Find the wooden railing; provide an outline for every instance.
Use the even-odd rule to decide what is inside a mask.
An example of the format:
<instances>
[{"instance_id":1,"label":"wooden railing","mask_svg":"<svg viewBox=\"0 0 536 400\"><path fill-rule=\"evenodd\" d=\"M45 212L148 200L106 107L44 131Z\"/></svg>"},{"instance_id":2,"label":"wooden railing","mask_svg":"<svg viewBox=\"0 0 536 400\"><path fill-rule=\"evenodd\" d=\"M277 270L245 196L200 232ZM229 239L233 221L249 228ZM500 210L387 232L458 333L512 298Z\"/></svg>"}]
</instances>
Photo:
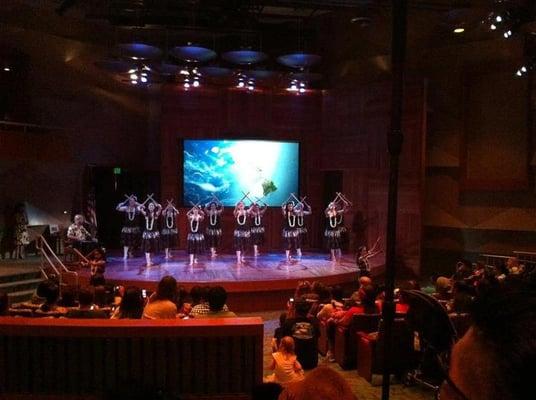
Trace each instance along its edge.
<instances>
[{"instance_id":1,"label":"wooden railing","mask_svg":"<svg viewBox=\"0 0 536 400\"><path fill-rule=\"evenodd\" d=\"M262 381L263 333L263 323L261 318L233 318L186 320L97 320L45 319L4 317L0 321L0 398L18 398L22 395L85 396L103 396L115 393L120 399L138 391L156 391L185 398L234 399L248 399L253 386Z\"/></svg>"}]
</instances>

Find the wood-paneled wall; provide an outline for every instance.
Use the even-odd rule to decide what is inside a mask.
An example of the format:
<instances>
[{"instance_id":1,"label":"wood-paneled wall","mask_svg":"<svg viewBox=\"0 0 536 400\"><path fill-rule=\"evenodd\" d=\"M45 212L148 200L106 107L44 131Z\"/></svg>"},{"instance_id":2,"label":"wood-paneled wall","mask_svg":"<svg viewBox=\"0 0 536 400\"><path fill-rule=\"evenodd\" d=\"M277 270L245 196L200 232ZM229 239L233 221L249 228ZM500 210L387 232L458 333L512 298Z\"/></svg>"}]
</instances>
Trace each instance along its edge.
<instances>
[{"instance_id":1,"label":"wood-paneled wall","mask_svg":"<svg viewBox=\"0 0 536 400\"><path fill-rule=\"evenodd\" d=\"M308 222L310 247L321 248L324 225L323 211L326 205L322 197L326 171L338 170L343 172L343 190L356 204L345 221L351 233L350 251L354 252L357 245L366 244L371 246L378 236L385 237L388 160L386 137L389 129L390 87L388 83L328 91L318 91L299 96L287 92L259 91L248 93L232 89L205 89L197 91L185 91L175 86L164 87L162 97L161 130L161 160L162 198L182 198L181 160L179 141L185 138L251 138L281 140L298 140L301 144L301 159L300 192L307 196L313 208L313 215ZM400 263L417 272L420 264L421 220L424 162L424 135L426 128L426 84L422 81L407 83L404 122L405 139L401 165L398 247ZM280 249L281 218L279 209L272 209L267 215L267 249ZM224 235L223 248L232 249L232 218L229 213L224 219ZM185 245L186 220L182 215L179 225L181 229L181 247Z\"/></svg>"}]
</instances>

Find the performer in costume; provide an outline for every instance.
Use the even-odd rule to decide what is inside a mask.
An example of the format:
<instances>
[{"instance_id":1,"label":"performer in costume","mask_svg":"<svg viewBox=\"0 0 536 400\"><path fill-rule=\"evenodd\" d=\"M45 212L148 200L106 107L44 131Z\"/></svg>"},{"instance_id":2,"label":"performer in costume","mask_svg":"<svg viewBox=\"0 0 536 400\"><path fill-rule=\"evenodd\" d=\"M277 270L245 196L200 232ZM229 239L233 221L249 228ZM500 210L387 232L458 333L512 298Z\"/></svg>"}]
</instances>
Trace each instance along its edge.
<instances>
[{"instance_id":1,"label":"performer in costume","mask_svg":"<svg viewBox=\"0 0 536 400\"><path fill-rule=\"evenodd\" d=\"M28 218L26 214L25 207L24 203L20 203L15 207L14 220L14 240L15 248L12 255L12 258L17 259L22 258L20 259L25 259L25 250L26 246L30 243L30 239L27 227L28 227Z\"/></svg>"},{"instance_id":2,"label":"performer in costume","mask_svg":"<svg viewBox=\"0 0 536 400\"><path fill-rule=\"evenodd\" d=\"M297 221L297 229L298 233L297 242L297 256L300 257L303 255L301 249L303 244L306 243L307 235L307 228L305 225L305 215L311 215L312 209L310 205L305 202L305 196L300 201L294 194L290 194L295 198L297 202L294 208L295 213Z\"/></svg>"},{"instance_id":3,"label":"performer in costume","mask_svg":"<svg viewBox=\"0 0 536 400\"><path fill-rule=\"evenodd\" d=\"M252 203L248 210L251 221L251 240L253 245L254 253L254 257L257 257L259 254L259 246L264 244L265 234L265 228L263 224L263 216L267 209L267 205L263 201L263 203L260 207L258 203L260 199L257 199L257 201Z\"/></svg>"},{"instance_id":4,"label":"performer in costume","mask_svg":"<svg viewBox=\"0 0 536 400\"><path fill-rule=\"evenodd\" d=\"M234 245L237 259L237 263L240 264L245 261L244 259L244 255L248 245L251 233L248 222L248 212L243 201L245 197L237 203L233 212L234 217L236 222L233 237L234 235Z\"/></svg>"},{"instance_id":5,"label":"performer in costume","mask_svg":"<svg viewBox=\"0 0 536 400\"><path fill-rule=\"evenodd\" d=\"M287 262L291 260L291 254L292 250L297 250L298 231L297 226L297 219L296 214L294 210L294 202L288 201L282 205L282 213L284 218L283 225L282 235L285 243L285 250Z\"/></svg>"},{"instance_id":6,"label":"performer in costume","mask_svg":"<svg viewBox=\"0 0 536 400\"><path fill-rule=\"evenodd\" d=\"M189 265L191 266L198 261L197 257L204 251L205 245L205 238L201 228L201 223L204 219L205 215L200 206L196 204L186 213L189 224L189 231L187 237L188 250L189 258Z\"/></svg>"},{"instance_id":7,"label":"performer in costume","mask_svg":"<svg viewBox=\"0 0 536 400\"><path fill-rule=\"evenodd\" d=\"M139 211L145 218L145 228L142 235L142 246L146 259L146 266L149 267L153 265L151 255L157 252L160 247L160 233L158 227L158 221L163 207L153 199L152 195L147 198L145 202L139 206ZM147 208L145 205L147 202Z\"/></svg>"},{"instance_id":8,"label":"performer in costume","mask_svg":"<svg viewBox=\"0 0 536 400\"><path fill-rule=\"evenodd\" d=\"M377 250L380 240L380 236L378 238L370 250L368 250L366 246L359 246L356 256L356 265L357 263L359 277L365 276L370 277L370 269L371 271L369 259L382 252L381 250Z\"/></svg>"},{"instance_id":9,"label":"performer in costume","mask_svg":"<svg viewBox=\"0 0 536 400\"><path fill-rule=\"evenodd\" d=\"M161 231L161 239L162 245L165 250L165 259L170 259L171 257L170 249L176 244L178 236L178 228L176 222L176 218L179 214L179 212L174 205L173 200L168 200L166 207L162 211L163 223L163 227Z\"/></svg>"},{"instance_id":10,"label":"performer in costume","mask_svg":"<svg viewBox=\"0 0 536 400\"><path fill-rule=\"evenodd\" d=\"M328 204L328 206L325 211L325 215L327 220L326 228L324 234L327 248L330 250L331 256L331 260L335 262L338 260L338 255L340 255L340 231L338 222L340 214L344 212L343 207L339 208L337 203L333 201Z\"/></svg>"},{"instance_id":11,"label":"performer in costume","mask_svg":"<svg viewBox=\"0 0 536 400\"><path fill-rule=\"evenodd\" d=\"M216 251L220 244L222 235L221 220L221 215L224 209L223 205L214 195L214 200L209 202L205 206L205 212L208 216L208 224L206 228L206 239L211 252L211 257L214 258L217 256L217 251Z\"/></svg>"},{"instance_id":12,"label":"performer in costume","mask_svg":"<svg viewBox=\"0 0 536 400\"><path fill-rule=\"evenodd\" d=\"M115 210L126 213L121 233L121 242L123 246L124 254L123 259L126 260L129 256L132 257L132 249L137 247L139 245L141 233L139 225L139 204L135 195L125 196L128 198L123 202L118 204Z\"/></svg>"},{"instance_id":13,"label":"performer in costume","mask_svg":"<svg viewBox=\"0 0 536 400\"><path fill-rule=\"evenodd\" d=\"M337 258L341 259L342 253L341 249L348 245L349 238L348 235L348 230L345 225L344 218L344 214L351 208L352 204L347 198L346 196L339 192L337 192L336 202L342 205L343 212L339 214L339 217L337 222L340 234L340 246L337 252Z\"/></svg>"}]
</instances>

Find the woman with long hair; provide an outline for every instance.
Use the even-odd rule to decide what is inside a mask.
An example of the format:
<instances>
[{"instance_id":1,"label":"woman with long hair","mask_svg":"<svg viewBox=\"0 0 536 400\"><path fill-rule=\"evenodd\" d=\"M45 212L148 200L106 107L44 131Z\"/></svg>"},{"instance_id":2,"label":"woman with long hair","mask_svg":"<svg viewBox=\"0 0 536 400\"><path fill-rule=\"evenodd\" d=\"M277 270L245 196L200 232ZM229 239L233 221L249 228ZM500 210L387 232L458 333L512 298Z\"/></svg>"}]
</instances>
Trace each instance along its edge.
<instances>
[{"instance_id":1,"label":"woman with long hair","mask_svg":"<svg viewBox=\"0 0 536 400\"><path fill-rule=\"evenodd\" d=\"M143 314L144 306L145 301L142 295L142 291L139 287L132 286L125 288L125 292L118 307L116 309L110 319L141 319Z\"/></svg>"}]
</instances>

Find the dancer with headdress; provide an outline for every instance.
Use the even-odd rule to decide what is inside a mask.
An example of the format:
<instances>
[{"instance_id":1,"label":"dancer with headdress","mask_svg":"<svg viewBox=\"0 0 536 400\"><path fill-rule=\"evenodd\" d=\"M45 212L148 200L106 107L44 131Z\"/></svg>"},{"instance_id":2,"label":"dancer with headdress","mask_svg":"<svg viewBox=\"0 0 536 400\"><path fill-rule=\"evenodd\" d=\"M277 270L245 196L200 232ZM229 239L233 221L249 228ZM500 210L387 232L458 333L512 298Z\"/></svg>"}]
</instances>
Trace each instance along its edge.
<instances>
[{"instance_id":1,"label":"dancer with headdress","mask_svg":"<svg viewBox=\"0 0 536 400\"><path fill-rule=\"evenodd\" d=\"M297 217L294 208L294 202L288 199L285 203L282 204L283 223L283 227L282 234L285 244L285 252L287 261L291 261L291 254L292 250L297 251L298 232L297 225Z\"/></svg>"},{"instance_id":2,"label":"dancer with headdress","mask_svg":"<svg viewBox=\"0 0 536 400\"><path fill-rule=\"evenodd\" d=\"M203 232L201 228L201 223L204 219L205 215L202 209L198 204L194 204L192 208L188 211L186 215L189 223L189 231L187 237L188 250L189 258L189 265L192 266L193 264L198 262L198 256L204 251L205 247L205 238Z\"/></svg>"},{"instance_id":3,"label":"dancer with headdress","mask_svg":"<svg viewBox=\"0 0 536 400\"><path fill-rule=\"evenodd\" d=\"M352 204L343 193L337 191L337 202L342 205L343 212L339 215L338 222L338 226L340 234L340 247L338 251L337 257L340 259L342 255L340 250L347 247L349 239L348 230L346 226L345 227L344 215L352 206Z\"/></svg>"},{"instance_id":4,"label":"dancer with headdress","mask_svg":"<svg viewBox=\"0 0 536 400\"><path fill-rule=\"evenodd\" d=\"M291 194L297 202L295 206L294 205L294 210L296 217L298 235L297 238L297 251L296 249L297 256L301 258L302 254L302 246L306 243L307 237L307 228L305 224L305 216L312 214L312 209L310 205L305 201L306 196L300 200L293 193Z\"/></svg>"},{"instance_id":5,"label":"dancer with headdress","mask_svg":"<svg viewBox=\"0 0 536 400\"><path fill-rule=\"evenodd\" d=\"M179 215L179 211L174 205L173 199L171 200L167 200L167 205L162 211L163 223L163 227L161 231L161 240L162 246L165 250L165 259L171 259L171 254L170 250L176 244L178 236L178 229L176 221L177 216Z\"/></svg>"},{"instance_id":6,"label":"dancer with headdress","mask_svg":"<svg viewBox=\"0 0 536 400\"><path fill-rule=\"evenodd\" d=\"M248 211L243 200L247 197L246 193L243 198L236 203L233 213L235 220L235 227L233 235L234 237L234 245L236 253L237 260L237 264L240 264L245 261L244 256L246 250L249 242L251 233L250 228L248 222Z\"/></svg>"},{"instance_id":7,"label":"dancer with headdress","mask_svg":"<svg viewBox=\"0 0 536 400\"><path fill-rule=\"evenodd\" d=\"M125 196L126 200L117 205L116 210L120 212L124 212L124 222L121 231L121 242L123 246L123 258L125 261L128 257L132 257L132 250L139 246L141 234L139 217L140 213L139 207L141 204L137 202L137 197L134 195Z\"/></svg>"},{"instance_id":8,"label":"dancer with headdress","mask_svg":"<svg viewBox=\"0 0 536 400\"><path fill-rule=\"evenodd\" d=\"M205 212L208 217L208 223L206 229L206 240L211 252L211 258L215 258L217 255L217 249L220 245L222 236L221 215L223 213L224 207L223 205L217 197L213 195L213 200L205 204Z\"/></svg>"},{"instance_id":9,"label":"dancer with headdress","mask_svg":"<svg viewBox=\"0 0 536 400\"><path fill-rule=\"evenodd\" d=\"M152 254L158 252L160 245L160 233L158 227L158 223L162 210L162 206L154 200L153 195L149 195L145 201L139 206L139 210L145 219L145 228L142 235L142 247L145 254L147 268L154 265L152 261Z\"/></svg>"},{"instance_id":10,"label":"dancer with headdress","mask_svg":"<svg viewBox=\"0 0 536 400\"><path fill-rule=\"evenodd\" d=\"M267 209L267 204L260 199L256 199L256 201L252 203L248 210L251 221L251 239L253 246L254 253L254 257L257 257L259 254L259 246L264 245L265 235L265 227L263 223L263 216ZM260 207L258 203L262 203Z\"/></svg>"},{"instance_id":11,"label":"dancer with headdress","mask_svg":"<svg viewBox=\"0 0 536 400\"><path fill-rule=\"evenodd\" d=\"M335 262L340 258L341 250L341 244L340 242L341 234L339 225L340 217L345 211L344 207L340 205L337 201L339 197L338 196L331 202L330 202L325 210L325 215L327 220L327 224L324 233L327 248L330 250L331 256L331 260Z\"/></svg>"}]
</instances>

